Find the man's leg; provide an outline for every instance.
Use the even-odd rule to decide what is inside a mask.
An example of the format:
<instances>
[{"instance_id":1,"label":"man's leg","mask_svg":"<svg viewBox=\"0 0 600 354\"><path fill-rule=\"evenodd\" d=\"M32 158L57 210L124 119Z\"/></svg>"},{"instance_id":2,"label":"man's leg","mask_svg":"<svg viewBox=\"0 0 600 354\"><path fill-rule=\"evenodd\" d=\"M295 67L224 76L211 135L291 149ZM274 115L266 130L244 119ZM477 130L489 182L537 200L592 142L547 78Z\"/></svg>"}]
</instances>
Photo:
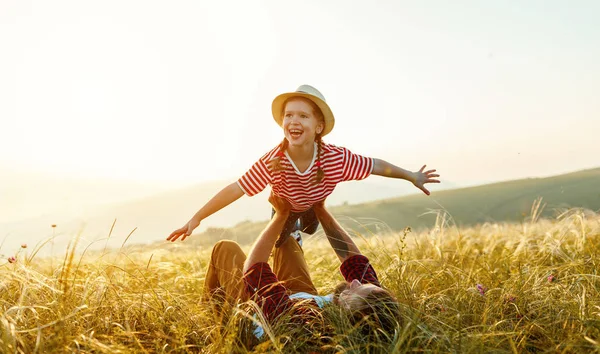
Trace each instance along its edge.
<instances>
[{"instance_id":1,"label":"man's leg","mask_svg":"<svg viewBox=\"0 0 600 354\"><path fill-rule=\"evenodd\" d=\"M224 240L218 242L213 248L208 268L205 279L204 290L204 298L209 299L215 295L222 296L230 303L234 303L238 300L247 301L247 296L244 290L243 275L243 267L246 257L239 245L235 241Z\"/></svg>"},{"instance_id":2,"label":"man's leg","mask_svg":"<svg viewBox=\"0 0 600 354\"><path fill-rule=\"evenodd\" d=\"M279 247L274 249L273 258L273 271L279 280L283 282L283 285L293 293L304 292L315 295L319 295L310 277L308 266L304 257L303 251L296 240L291 237Z\"/></svg>"}]
</instances>

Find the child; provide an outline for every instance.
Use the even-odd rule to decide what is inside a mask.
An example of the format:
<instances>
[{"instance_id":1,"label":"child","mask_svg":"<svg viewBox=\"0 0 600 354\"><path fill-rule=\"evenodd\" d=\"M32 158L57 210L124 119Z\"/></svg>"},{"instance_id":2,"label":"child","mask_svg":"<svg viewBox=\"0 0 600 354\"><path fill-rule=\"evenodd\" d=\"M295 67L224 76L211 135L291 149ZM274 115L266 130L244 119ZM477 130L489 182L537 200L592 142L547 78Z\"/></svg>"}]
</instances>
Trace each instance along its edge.
<instances>
[{"instance_id":1,"label":"child","mask_svg":"<svg viewBox=\"0 0 600 354\"><path fill-rule=\"evenodd\" d=\"M280 144L260 158L240 179L221 190L194 215L187 224L172 233L166 240L175 241L180 237L184 241L199 224L205 218L238 199L244 194L252 196L262 191L269 183L274 194L289 201L293 208L275 247L279 246L291 235L301 243L298 230L311 234L315 232L319 224L312 207L317 202L323 200L332 193L338 182L364 179L371 174L408 180L429 196L430 192L424 187L424 183L440 183L434 170L424 171L426 165L416 172L410 172L380 159L370 158L355 154L345 148L324 143L321 139L333 129L335 120L332 111L319 91L308 85L302 85L294 92L281 94L275 98L272 104L272 113L275 120L283 129L284 139Z\"/></svg>"}]
</instances>

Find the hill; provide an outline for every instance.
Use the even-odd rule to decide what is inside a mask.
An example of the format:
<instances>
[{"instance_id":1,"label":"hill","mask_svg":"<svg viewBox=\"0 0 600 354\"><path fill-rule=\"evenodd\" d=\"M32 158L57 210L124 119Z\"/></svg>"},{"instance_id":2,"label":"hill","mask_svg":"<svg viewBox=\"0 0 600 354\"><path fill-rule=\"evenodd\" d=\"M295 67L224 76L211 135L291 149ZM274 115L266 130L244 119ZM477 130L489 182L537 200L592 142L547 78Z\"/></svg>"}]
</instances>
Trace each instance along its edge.
<instances>
[{"instance_id":1,"label":"hill","mask_svg":"<svg viewBox=\"0 0 600 354\"><path fill-rule=\"evenodd\" d=\"M530 214L533 203L538 198L542 198L542 203L546 205L541 216L554 216L562 210L573 207L589 209L596 211L600 210L600 168L596 168L547 178L531 178L438 192L428 198L421 195L413 195L344 207L335 208L334 213L357 219L368 216L381 220L395 231L406 226L419 227L431 226L436 216L423 214L430 210L443 209L447 211L458 225L471 225L485 222L508 221L520 221Z\"/></svg>"},{"instance_id":2,"label":"hill","mask_svg":"<svg viewBox=\"0 0 600 354\"><path fill-rule=\"evenodd\" d=\"M522 220L529 215L533 202L541 196L546 206L543 211L543 216L553 216L563 208L578 207L600 211L600 168L596 168L547 178L531 178L450 190L439 190L447 185L446 180L442 185L434 186L432 196L428 197L422 194L405 195L415 190L409 183L377 177L362 181L341 183L326 203L343 225L356 232L364 234L389 230L400 230L408 226L414 229L431 226L435 223L435 215L427 212L445 209L458 225L471 225L485 222ZM34 244L49 237L56 231L57 238L52 249L63 251L74 234L81 234L82 240L79 245L87 245L108 235L113 221L117 220L108 243L98 242L92 247L119 247L130 232L136 229L126 243L133 244L162 243L171 231L182 224L205 202L228 182L216 181L118 204L106 205L102 207L90 208L66 215L51 214L32 219L0 224L0 254L18 248L21 243ZM270 208L265 190L262 195L251 198L243 197L237 202L206 219L197 230L202 236L190 238L191 242L209 246L221 238L233 239L243 243L251 243L266 224ZM50 229L50 224L58 224L56 230Z\"/></svg>"},{"instance_id":3,"label":"hill","mask_svg":"<svg viewBox=\"0 0 600 354\"><path fill-rule=\"evenodd\" d=\"M93 200L109 200L119 194L126 197L135 193L148 193L149 186L132 186L128 184L102 183L94 181L68 180L52 180L44 181L37 177L20 187L14 183L0 188L0 200L5 197L7 204L0 203L0 210L5 217L0 219L0 253L5 250L18 248L21 243L34 244L43 239L47 239L56 231L55 250L64 250L73 235L81 233L82 243L86 245L109 234L113 220L117 220L108 244L109 247L119 247L126 236L136 227L128 243L145 243L164 240L170 232L184 223L206 202L231 181L211 181L175 190L162 191L157 188L154 194L117 203L94 204ZM408 183L375 176L364 181L354 181L340 184L328 201L328 205L359 203L394 196L406 195L413 192L415 188ZM197 231L201 232L213 227L232 227L240 222L266 220L270 214L270 206L267 200L267 189L253 198L244 197L203 221ZM19 200L24 200L21 206L38 205L38 209L48 211L42 215L21 219L11 218L11 207L19 208ZM61 204L61 200L67 193L66 185L73 186L75 192L84 191L85 200L74 200ZM445 183L437 189L453 187L452 183ZM51 223L59 226L54 230L50 228ZM100 242L96 245L104 247L105 242Z\"/></svg>"},{"instance_id":4,"label":"hill","mask_svg":"<svg viewBox=\"0 0 600 354\"><path fill-rule=\"evenodd\" d=\"M583 208L595 211L600 211L600 168L596 168L557 176L542 178L531 178L436 192L429 197L422 194L417 194L353 205L346 205L329 208L344 226L363 234L386 231L397 231L409 227L414 229L430 227L436 223L436 210L445 210L457 225L468 226L486 222L521 221L529 217L535 200L542 197L542 217L553 217L568 208ZM243 223L229 229L211 229L199 238L203 242L212 243L221 238L235 239L242 243L251 242L267 222L260 223Z\"/></svg>"}]
</instances>

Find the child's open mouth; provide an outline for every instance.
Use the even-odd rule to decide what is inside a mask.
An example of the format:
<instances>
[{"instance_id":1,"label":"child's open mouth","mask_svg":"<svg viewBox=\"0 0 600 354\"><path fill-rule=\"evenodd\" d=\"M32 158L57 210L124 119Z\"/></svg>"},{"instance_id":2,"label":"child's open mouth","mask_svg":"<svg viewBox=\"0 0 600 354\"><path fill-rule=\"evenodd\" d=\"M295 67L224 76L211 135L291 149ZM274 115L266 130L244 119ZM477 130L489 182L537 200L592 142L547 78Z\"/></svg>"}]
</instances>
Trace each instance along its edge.
<instances>
[{"instance_id":1,"label":"child's open mouth","mask_svg":"<svg viewBox=\"0 0 600 354\"><path fill-rule=\"evenodd\" d=\"M292 138L296 139L300 137L302 135L303 131L296 129L290 129L289 132Z\"/></svg>"}]
</instances>

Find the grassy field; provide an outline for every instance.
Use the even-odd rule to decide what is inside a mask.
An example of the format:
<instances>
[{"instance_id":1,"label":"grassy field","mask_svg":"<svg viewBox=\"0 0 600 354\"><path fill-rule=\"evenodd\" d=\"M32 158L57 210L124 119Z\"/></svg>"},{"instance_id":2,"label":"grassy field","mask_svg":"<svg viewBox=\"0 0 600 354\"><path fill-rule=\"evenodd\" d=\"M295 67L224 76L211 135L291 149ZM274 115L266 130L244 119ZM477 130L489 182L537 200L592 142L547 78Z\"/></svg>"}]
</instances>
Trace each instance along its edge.
<instances>
[{"instance_id":1,"label":"grassy field","mask_svg":"<svg viewBox=\"0 0 600 354\"><path fill-rule=\"evenodd\" d=\"M134 246L106 252L78 254L66 251L63 259L44 259L36 257L34 248L22 248L4 257L0 266L0 353L21 353L80 352L84 353L291 352L428 352L481 353L556 352L575 353L600 351L600 215L580 209L572 209L554 219L538 219L540 208L536 207L522 223L486 223L471 227L457 227L447 215L439 213L434 228L421 231L359 236L356 243L371 260L384 286L396 294L403 308L403 318L394 337L365 340L333 306L325 309L322 320L314 323L310 329L283 323L268 330L270 336L259 343L249 332L252 303L243 304L220 317L210 305L200 301L210 248L185 242L156 248ZM342 279L338 271L339 262L319 232L305 241L305 252L316 286L323 295ZM7 256L15 256L14 262L8 262Z\"/></svg>"}]
</instances>

